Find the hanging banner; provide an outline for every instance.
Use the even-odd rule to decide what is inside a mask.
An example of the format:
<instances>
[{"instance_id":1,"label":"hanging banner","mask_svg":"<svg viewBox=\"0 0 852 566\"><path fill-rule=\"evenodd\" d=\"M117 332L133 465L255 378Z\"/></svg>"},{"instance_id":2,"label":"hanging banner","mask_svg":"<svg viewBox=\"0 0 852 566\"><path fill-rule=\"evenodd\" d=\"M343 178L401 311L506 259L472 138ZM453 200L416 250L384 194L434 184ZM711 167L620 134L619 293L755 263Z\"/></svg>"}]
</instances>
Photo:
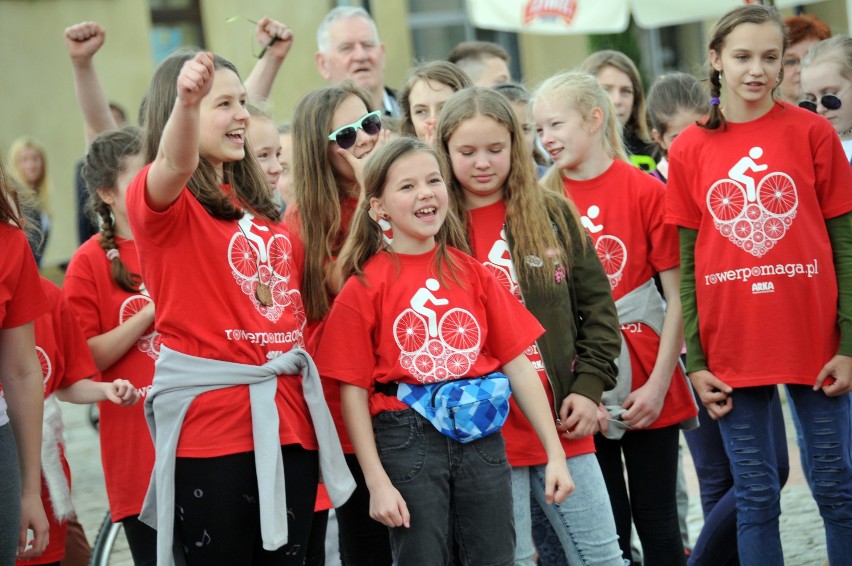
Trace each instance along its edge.
<instances>
[{"instance_id":1,"label":"hanging banner","mask_svg":"<svg viewBox=\"0 0 852 566\"><path fill-rule=\"evenodd\" d=\"M467 0L468 14L473 25L479 28L506 31L556 35L571 34L595 34L616 33L626 30L629 23L629 0Z\"/></svg>"},{"instance_id":2,"label":"hanging banner","mask_svg":"<svg viewBox=\"0 0 852 566\"><path fill-rule=\"evenodd\" d=\"M640 27L649 29L715 19L738 6L751 3L760 3L754 0L520 0L467 0L467 10L471 22L475 27L494 30L552 35L573 34L595 34L618 33L627 29L631 14ZM787 8L799 5L813 3L820 0L775 0L777 8Z\"/></svg>"}]
</instances>

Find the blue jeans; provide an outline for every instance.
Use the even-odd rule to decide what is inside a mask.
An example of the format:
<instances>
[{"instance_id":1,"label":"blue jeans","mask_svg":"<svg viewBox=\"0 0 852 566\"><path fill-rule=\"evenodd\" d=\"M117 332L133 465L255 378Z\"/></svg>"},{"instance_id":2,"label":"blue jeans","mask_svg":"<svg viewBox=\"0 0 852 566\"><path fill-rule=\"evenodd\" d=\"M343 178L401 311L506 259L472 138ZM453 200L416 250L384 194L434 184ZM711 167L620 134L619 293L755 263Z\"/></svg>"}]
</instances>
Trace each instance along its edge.
<instances>
[{"instance_id":1,"label":"blue jeans","mask_svg":"<svg viewBox=\"0 0 852 566\"><path fill-rule=\"evenodd\" d=\"M512 488L517 541L514 564L528 566L534 565L532 558L535 551L532 541L530 500L530 490L538 505L542 508L560 540L569 565L594 565L624 566L613 516L603 477L594 454L586 454L566 459L576 490L561 505L547 504L544 497L545 479L545 465L512 468Z\"/></svg>"},{"instance_id":2,"label":"blue jeans","mask_svg":"<svg viewBox=\"0 0 852 566\"><path fill-rule=\"evenodd\" d=\"M712 419L698 399L700 427L684 433L692 456L699 483L704 523L688 561L689 566L738 566L736 511L736 499L729 458L725 452L718 421ZM781 439L786 438L785 424L779 396L774 395L769 404L774 436ZM784 487L789 473L789 460L786 443L780 442L776 448L776 454L780 485Z\"/></svg>"},{"instance_id":3,"label":"blue jeans","mask_svg":"<svg viewBox=\"0 0 852 566\"><path fill-rule=\"evenodd\" d=\"M786 443L786 438L776 438L772 428L771 401L778 391L774 385L736 389L732 392L733 410L718 421L733 473L736 498L738 546L741 563L745 565L777 565L784 563L779 531L780 487L775 444ZM795 405L802 427L804 444L811 470L808 480L825 525L829 561L833 564L846 564L852 554L852 437L850 433L850 396L829 397L820 391L814 392L809 386L789 385L790 401Z\"/></svg>"},{"instance_id":4,"label":"blue jeans","mask_svg":"<svg viewBox=\"0 0 852 566\"><path fill-rule=\"evenodd\" d=\"M400 527L390 529L390 540L395 562L403 566L411 564L444 566L449 563L453 533L458 544L459 554L462 564L512 565L514 556L515 534L512 510L511 478L502 435L497 433L466 444L459 443L439 433L428 421L411 409L379 413L373 420L377 448L384 470L405 501L411 516L410 528Z\"/></svg>"}]
</instances>

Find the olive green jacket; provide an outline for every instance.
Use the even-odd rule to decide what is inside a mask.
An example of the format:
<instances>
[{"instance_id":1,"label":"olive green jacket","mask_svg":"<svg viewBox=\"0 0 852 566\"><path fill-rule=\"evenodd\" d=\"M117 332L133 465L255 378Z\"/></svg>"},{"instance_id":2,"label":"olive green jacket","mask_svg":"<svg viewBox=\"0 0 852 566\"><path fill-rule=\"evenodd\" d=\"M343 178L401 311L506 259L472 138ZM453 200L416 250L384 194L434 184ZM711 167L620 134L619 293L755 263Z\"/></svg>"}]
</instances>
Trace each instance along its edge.
<instances>
[{"instance_id":1,"label":"olive green jacket","mask_svg":"<svg viewBox=\"0 0 852 566\"><path fill-rule=\"evenodd\" d=\"M617 369L615 361L621 351L621 333L608 279L593 245L585 231L574 228L577 224L566 207L564 213L571 231L571 249L567 250L572 264L567 270L567 277L553 290L544 291L519 282L526 308L535 316L546 332L537 342L554 396L554 403L557 415L564 399L571 393L577 393L599 403L604 390L611 390L616 384ZM513 249L514 242L510 228L507 224L506 229L509 246ZM527 259L513 258L516 263Z\"/></svg>"}]
</instances>

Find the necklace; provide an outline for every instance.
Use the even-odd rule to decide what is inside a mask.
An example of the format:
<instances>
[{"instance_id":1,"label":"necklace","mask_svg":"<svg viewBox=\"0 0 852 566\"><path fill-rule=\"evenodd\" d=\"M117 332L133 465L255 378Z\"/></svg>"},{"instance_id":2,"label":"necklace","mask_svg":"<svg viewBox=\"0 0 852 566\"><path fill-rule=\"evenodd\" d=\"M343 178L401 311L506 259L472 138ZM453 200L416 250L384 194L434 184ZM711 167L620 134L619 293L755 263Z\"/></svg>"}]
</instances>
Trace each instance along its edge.
<instances>
[{"instance_id":1,"label":"necklace","mask_svg":"<svg viewBox=\"0 0 852 566\"><path fill-rule=\"evenodd\" d=\"M852 135L852 128L849 128L849 129L839 132L838 133L839 137L843 138L847 136Z\"/></svg>"},{"instance_id":2,"label":"necklace","mask_svg":"<svg viewBox=\"0 0 852 566\"><path fill-rule=\"evenodd\" d=\"M268 284L261 281L260 274L259 256L251 245L251 242L240 224L238 222L238 227L243 236L245 237L248 245L252 252L255 261L257 278L257 285L255 291L255 296L258 301L265 306L269 307L273 305L272 293Z\"/></svg>"}]
</instances>

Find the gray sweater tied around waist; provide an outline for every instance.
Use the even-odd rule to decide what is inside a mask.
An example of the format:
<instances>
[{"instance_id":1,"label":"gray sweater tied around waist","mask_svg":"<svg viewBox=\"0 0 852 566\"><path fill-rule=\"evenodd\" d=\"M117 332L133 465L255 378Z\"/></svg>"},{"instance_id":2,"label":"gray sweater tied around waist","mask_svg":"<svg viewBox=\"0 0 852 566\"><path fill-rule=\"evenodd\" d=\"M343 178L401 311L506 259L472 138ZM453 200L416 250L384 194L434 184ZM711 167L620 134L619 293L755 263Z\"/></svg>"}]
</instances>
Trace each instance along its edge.
<instances>
[{"instance_id":1,"label":"gray sweater tied around waist","mask_svg":"<svg viewBox=\"0 0 852 566\"><path fill-rule=\"evenodd\" d=\"M331 500L335 507L342 505L355 490L355 482L348 468L323 392L316 366L305 350L296 348L259 366L222 361L186 355L162 346L152 387L145 402L145 413L156 451L155 466L139 519L157 530L157 563L162 566L181 565L185 563L182 549L174 537L175 472L176 452L184 418L193 400L202 393L238 385L248 385L252 419L252 427L259 498L261 532L264 549L274 550L286 544L288 539L284 470L279 435L279 416L275 401L278 377L301 374L303 394L309 410L319 447L320 470Z\"/></svg>"}]
</instances>

